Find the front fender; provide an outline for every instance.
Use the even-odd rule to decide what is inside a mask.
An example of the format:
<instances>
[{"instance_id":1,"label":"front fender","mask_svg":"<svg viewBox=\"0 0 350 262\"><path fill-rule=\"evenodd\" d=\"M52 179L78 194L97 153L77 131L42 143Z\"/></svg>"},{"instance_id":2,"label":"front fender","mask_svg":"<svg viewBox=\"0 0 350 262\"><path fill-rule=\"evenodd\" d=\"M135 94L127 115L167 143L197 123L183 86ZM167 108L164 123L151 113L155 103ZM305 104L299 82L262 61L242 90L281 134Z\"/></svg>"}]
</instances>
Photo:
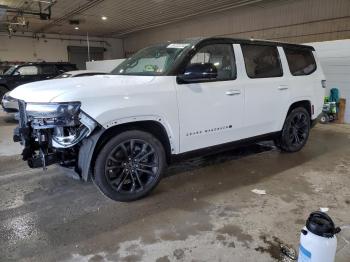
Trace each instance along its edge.
<instances>
[{"instance_id":1,"label":"front fender","mask_svg":"<svg viewBox=\"0 0 350 262\"><path fill-rule=\"evenodd\" d=\"M171 152L174 154L178 153L179 146L177 142L176 136L171 126L165 117L163 117L159 115L142 115L144 116L139 116L127 117L110 121L104 124L102 124L105 129L111 128L112 127L118 125L137 122L144 121L154 121L159 123L162 125L166 132L168 137L171 149Z\"/></svg>"},{"instance_id":2,"label":"front fender","mask_svg":"<svg viewBox=\"0 0 350 262\"><path fill-rule=\"evenodd\" d=\"M89 181L92 176L91 163L96 146L98 141L101 136L105 131L105 130L106 129L102 128L94 132L87 138L82 141L82 145L80 146L78 158L78 170L81 177L84 181Z\"/></svg>"},{"instance_id":3,"label":"front fender","mask_svg":"<svg viewBox=\"0 0 350 262\"><path fill-rule=\"evenodd\" d=\"M143 121L152 121L157 122L162 125L167 134L169 141L171 153L176 153L178 149L178 146L175 142L174 136L172 130L167 122L162 116L139 116L124 118L112 121L105 124L100 129L95 131L92 135L82 141L82 144L79 150L78 163L78 170L80 175L84 181L88 181L92 176L91 164L93 160L94 153L102 135L111 128L115 126L131 123L135 123Z\"/></svg>"}]
</instances>

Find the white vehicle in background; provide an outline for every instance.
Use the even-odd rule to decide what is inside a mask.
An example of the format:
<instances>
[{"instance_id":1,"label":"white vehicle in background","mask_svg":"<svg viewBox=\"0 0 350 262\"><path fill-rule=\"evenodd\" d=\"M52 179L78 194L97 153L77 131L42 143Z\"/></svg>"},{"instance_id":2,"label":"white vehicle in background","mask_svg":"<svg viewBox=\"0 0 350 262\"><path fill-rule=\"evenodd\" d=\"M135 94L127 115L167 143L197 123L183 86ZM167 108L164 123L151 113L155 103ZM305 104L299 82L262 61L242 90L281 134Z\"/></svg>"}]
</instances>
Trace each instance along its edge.
<instances>
[{"instance_id":1,"label":"white vehicle in background","mask_svg":"<svg viewBox=\"0 0 350 262\"><path fill-rule=\"evenodd\" d=\"M77 77L81 77L97 75L103 75L107 74L105 72L101 72L89 70L74 70L76 71L71 71L65 72L55 77L55 79L66 78ZM3 97L1 103L2 106L4 111L8 113L14 113L18 112L18 100L10 96L10 92L7 92Z\"/></svg>"},{"instance_id":2,"label":"white vehicle in background","mask_svg":"<svg viewBox=\"0 0 350 262\"><path fill-rule=\"evenodd\" d=\"M6 113L14 113L18 112L18 103L17 99L13 98L9 95L11 91L10 91L6 93L5 93L1 101L1 105L3 109Z\"/></svg>"},{"instance_id":3,"label":"white vehicle in background","mask_svg":"<svg viewBox=\"0 0 350 262\"><path fill-rule=\"evenodd\" d=\"M58 164L68 171L79 175L84 182L92 179L104 194L114 200L129 201L141 198L150 192L158 183L174 157L207 149L211 152L224 147L261 140L273 139L282 151L296 152L302 149L307 141L311 127L315 124L322 109L325 90L325 79L320 65L315 58L314 47L265 41L224 38L203 38L158 44L141 50L118 66L110 75L102 75L85 78L75 78L46 81L23 85L12 91L10 95L19 101L20 117L19 126L15 131L14 140L24 144L23 158L32 167L44 167L51 164Z\"/></svg>"}]
</instances>

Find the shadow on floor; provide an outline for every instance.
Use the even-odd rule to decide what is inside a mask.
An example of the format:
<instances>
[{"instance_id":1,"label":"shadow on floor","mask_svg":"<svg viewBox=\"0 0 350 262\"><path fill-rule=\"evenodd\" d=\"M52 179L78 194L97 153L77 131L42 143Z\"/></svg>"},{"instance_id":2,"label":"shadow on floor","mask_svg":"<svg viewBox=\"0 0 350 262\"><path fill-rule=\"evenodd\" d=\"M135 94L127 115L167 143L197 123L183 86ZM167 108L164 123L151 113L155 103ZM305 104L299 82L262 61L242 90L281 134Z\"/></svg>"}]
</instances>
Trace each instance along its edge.
<instances>
[{"instance_id":1,"label":"shadow on floor","mask_svg":"<svg viewBox=\"0 0 350 262\"><path fill-rule=\"evenodd\" d=\"M224 163L228 161L236 160L247 156L269 151L276 149L273 142L264 142L238 147L233 149L218 153L201 157L197 157L176 162L169 167L165 176L166 177L172 176L184 172L188 172L196 170L196 169L219 164Z\"/></svg>"},{"instance_id":2,"label":"shadow on floor","mask_svg":"<svg viewBox=\"0 0 350 262\"><path fill-rule=\"evenodd\" d=\"M15 120L15 114L11 113L9 113L1 112L0 117L0 125L2 126L13 125L17 125L17 120Z\"/></svg>"}]
</instances>

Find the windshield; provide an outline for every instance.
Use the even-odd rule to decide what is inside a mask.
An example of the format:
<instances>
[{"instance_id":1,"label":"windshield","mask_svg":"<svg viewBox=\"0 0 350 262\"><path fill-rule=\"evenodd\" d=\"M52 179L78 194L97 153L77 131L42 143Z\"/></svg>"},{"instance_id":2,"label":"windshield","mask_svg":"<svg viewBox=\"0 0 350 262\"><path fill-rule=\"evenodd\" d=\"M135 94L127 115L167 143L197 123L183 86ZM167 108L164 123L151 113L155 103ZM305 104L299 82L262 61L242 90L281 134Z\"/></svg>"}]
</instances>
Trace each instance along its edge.
<instances>
[{"instance_id":1,"label":"windshield","mask_svg":"<svg viewBox=\"0 0 350 262\"><path fill-rule=\"evenodd\" d=\"M186 51L191 47L191 43L169 43L165 44L162 44L149 47L141 50L123 62L116 68L110 74L123 75L145 75L150 76L165 75L172 67L177 59L182 53Z\"/></svg>"},{"instance_id":2,"label":"windshield","mask_svg":"<svg viewBox=\"0 0 350 262\"><path fill-rule=\"evenodd\" d=\"M4 74L5 75L12 75L12 73L16 70L17 66L13 66L9 68Z\"/></svg>"}]
</instances>

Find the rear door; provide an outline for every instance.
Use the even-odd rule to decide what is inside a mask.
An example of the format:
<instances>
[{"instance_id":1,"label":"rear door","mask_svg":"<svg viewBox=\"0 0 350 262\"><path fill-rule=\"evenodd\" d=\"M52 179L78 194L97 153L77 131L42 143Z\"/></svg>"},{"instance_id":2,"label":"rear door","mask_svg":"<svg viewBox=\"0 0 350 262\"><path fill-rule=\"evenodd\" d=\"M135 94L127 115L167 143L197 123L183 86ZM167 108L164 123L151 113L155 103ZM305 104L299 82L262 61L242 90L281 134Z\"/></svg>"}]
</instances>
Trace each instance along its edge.
<instances>
[{"instance_id":1,"label":"rear door","mask_svg":"<svg viewBox=\"0 0 350 262\"><path fill-rule=\"evenodd\" d=\"M241 44L241 48L245 67L245 100L244 121L245 133L247 137L253 137L281 130L289 104L289 85L284 76L282 64L286 63L281 58L283 51L280 47L255 44Z\"/></svg>"},{"instance_id":2,"label":"rear door","mask_svg":"<svg viewBox=\"0 0 350 262\"><path fill-rule=\"evenodd\" d=\"M179 84L176 85L179 108L180 136L180 151L184 152L207 147L233 141L241 138L242 134L244 102L244 91L237 78L236 62L232 44L218 44L213 43L202 46L192 58L188 65L196 63L211 63L217 68L218 76L214 81Z\"/></svg>"}]
</instances>

